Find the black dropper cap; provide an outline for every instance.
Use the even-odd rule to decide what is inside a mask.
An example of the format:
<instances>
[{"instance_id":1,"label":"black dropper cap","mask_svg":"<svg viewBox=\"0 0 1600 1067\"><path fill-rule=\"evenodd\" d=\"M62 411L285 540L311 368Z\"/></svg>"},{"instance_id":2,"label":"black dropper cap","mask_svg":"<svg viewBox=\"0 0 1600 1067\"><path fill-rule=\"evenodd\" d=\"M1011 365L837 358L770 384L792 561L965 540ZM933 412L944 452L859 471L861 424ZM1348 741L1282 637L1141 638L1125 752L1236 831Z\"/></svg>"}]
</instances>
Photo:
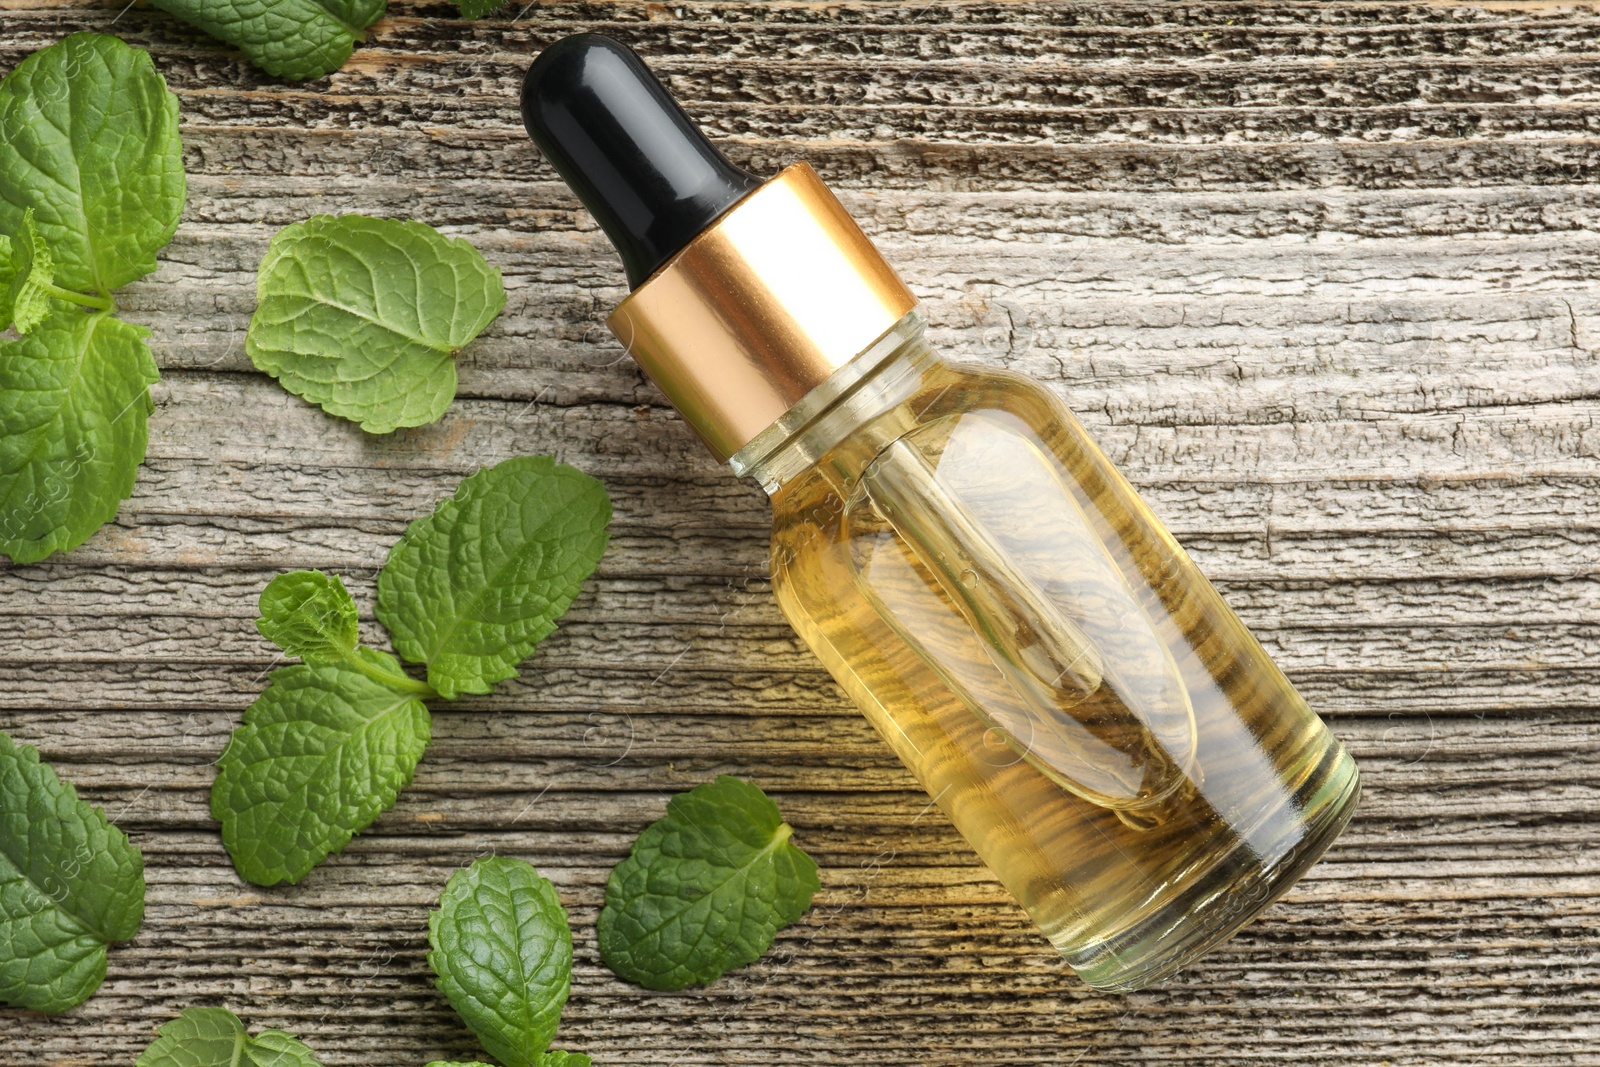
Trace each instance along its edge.
<instances>
[{"instance_id":1,"label":"black dropper cap","mask_svg":"<svg viewBox=\"0 0 1600 1067\"><path fill-rule=\"evenodd\" d=\"M524 79L520 107L528 133L606 232L622 258L631 288L637 286L730 208L762 184L761 180L728 162L693 123L634 52L616 40L597 34L580 34L560 39L539 54Z\"/></svg>"}]
</instances>

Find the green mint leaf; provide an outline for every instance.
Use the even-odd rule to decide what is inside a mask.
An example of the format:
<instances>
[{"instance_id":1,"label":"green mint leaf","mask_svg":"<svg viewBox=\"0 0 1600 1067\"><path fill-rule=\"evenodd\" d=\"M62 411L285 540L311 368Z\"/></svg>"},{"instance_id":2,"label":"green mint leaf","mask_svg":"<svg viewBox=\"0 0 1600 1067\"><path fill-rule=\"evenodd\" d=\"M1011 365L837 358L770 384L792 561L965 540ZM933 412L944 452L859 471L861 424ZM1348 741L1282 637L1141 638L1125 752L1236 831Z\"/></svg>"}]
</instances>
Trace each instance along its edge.
<instances>
[{"instance_id":1,"label":"green mint leaf","mask_svg":"<svg viewBox=\"0 0 1600 1067\"><path fill-rule=\"evenodd\" d=\"M506 303L501 274L464 240L448 238L422 223L353 215L321 216L285 228L273 237L258 273L258 305L247 330L246 350L255 365L293 393L376 434L438 420L453 399L457 384L455 354L491 323Z\"/></svg>"},{"instance_id":2,"label":"green mint leaf","mask_svg":"<svg viewBox=\"0 0 1600 1067\"><path fill-rule=\"evenodd\" d=\"M508 0L456 0L458 7L465 18L474 20L479 19L504 7Z\"/></svg>"},{"instance_id":3,"label":"green mint leaf","mask_svg":"<svg viewBox=\"0 0 1600 1067\"><path fill-rule=\"evenodd\" d=\"M148 53L109 36L82 32L26 57L0 84L0 231L17 235L30 206L54 260L56 285L105 294L156 269L156 254L174 234L185 198L177 101L154 68Z\"/></svg>"},{"instance_id":4,"label":"green mint leaf","mask_svg":"<svg viewBox=\"0 0 1600 1067\"><path fill-rule=\"evenodd\" d=\"M85 1001L105 978L107 943L131 939L141 926L146 898L142 856L121 831L109 823L102 809L84 803L70 784L61 781L30 746L19 746L0 733L0 1003L48 1013L63 1012Z\"/></svg>"},{"instance_id":5,"label":"green mint leaf","mask_svg":"<svg viewBox=\"0 0 1600 1067\"><path fill-rule=\"evenodd\" d=\"M596 480L547 456L512 458L472 474L431 515L415 521L392 550L378 580L377 616L390 631L397 651L407 660L428 665L428 683L448 699L464 693L488 693L493 683L512 676L541 640L551 634L606 548L611 505L602 485Z\"/></svg>"},{"instance_id":6,"label":"green mint leaf","mask_svg":"<svg viewBox=\"0 0 1600 1067\"><path fill-rule=\"evenodd\" d=\"M0 330L11 324L19 334L27 334L50 314L50 293L53 288L53 262L46 243L37 231L32 207L23 212L21 227L14 242L0 238L0 290Z\"/></svg>"},{"instance_id":7,"label":"green mint leaf","mask_svg":"<svg viewBox=\"0 0 1600 1067\"><path fill-rule=\"evenodd\" d=\"M569 991L572 962L572 940L567 916L552 884L524 860L490 856L453 875L440 898L440 910L429 914L429 964L437 976L435 984L488 1051L507 1067L536 1067L554 1035Z\"/></svg>"},{"instance_id":8,"label":"green mint leaf","mask_svg":"<svg viewBox=\"0 0 1600 1067\"><path fill-rule=\"evenodd\" d=\"M358 618L355 603L339 577L312 570L291 572L277 576L268 585L259 598L260 617L256 621L257 630L289 655L298 657L308 664L324 664L342 661L354 654L358 641Z\"/></svg>"},{"instance_id":9,"label":"green mint leaf","mask_svg":"<svg viewBox=\"0 0 1600 1067\"><path fill-rule=\"evenodd\" d=\"M153 408L147 390L159 376L144 341L149 332L110 317L111 291L156 269L156 255L176 230L185 197L177 103L145 52L108 35L77 34L27 57L0 82L0 230L10 235L5 242L0 326L13 321L24 339L0 344L0 443L0 552L27 563L76 546L114 515L129 493L147 442L146 418ZM55 306L56 300L96 309L96 315Z\"/></svg>"},{"instance_id":10,"label":"green mint leaf","mask_svg":"<svg viewBox=\"0 0 1600 1067\"><path fill-rule=\"evenodd\" d=\"M597 926L601 959L620 977L654 990L675 990L712 981L727 970L757 960L770 947L776 932L806 912L819 885L816 863L790 842L791 830L771 800L755 785L727 775L671 798L666 816L643 831L628 858L612 870Z\"/></svg>"},{"instance_id":11,"label":"green mint leaf","mask_svg":"<svg viewBox=\"0 0 1600 1067\"><path fill-rule=\"evenodd\" d=\"M411 777L430 740L431 720L415 681L406 677L394 657L364 647L340 663L292 666L272 672L268 687L246 712L221 759L211 798L212 815L221 823L224 842L241 877L260 885L297 882L330 854L337 852L392 805Z\"/></svg>"},{"instance_id":12,"label":"green mint leaf","mask_svg":"<svg viewBox=\"0 0 1600 1067\"><path fill-rule=\"evenodd\" d=\"M147 388L158 379L157 367L144 341L149 332L105 314L61 309L21 340L0 343L0 393L8 399L0 408L0 551L18 562L32 562L75 546L116 515L120 502L130 494L147 442L146 419L153 407Z\"/></svg>"},{"instance_id":13,"label":"green mint leaf","mask_svg":"<svg viewBox=\"0 0 1600 1067\"><path fill-rule=\"evenodd\" d=\"M152 0L154 5L186 21L205 32L241 50L251 63L274 76L294 81L316 78L337 70L348 60L356 43L365 39L367 29L385 13L386 0Z\"/></svg>"},{"instance_id":14,"label":"green mint leaf","mask_svg":"<svg viewBox=\"0 0 1600 1067\"><path fill-rule=\"evenodd\" d=\"M240 876L261 885L296 882L392 806L411 778L430 738L430 716L423 700L486 691L492 682L509 676L566 609L604 550L611 506L600 483L547 457L523 457L477 472L430 516L411 525L379 577L380 618L393 630L397 647L428 667L439 688L408 677L393 656L358 646L355 605L339 579L311 570L274 578L261 596L258 630L305 664L276 671L222 755L212 793L212 811Z\"/></svg>"},{"instance_id":15,"label":"green mint leaf","mask_svg":"<svg viewBox=\"0 0 1600 1067\"><path fill-rule=\"evenodd\" d=\"M268 1029L253 1037L249 1036L241 1020L230 1011L220 1008L189 1008L160 1028L156 1040L137 1058L136 1067L320 1067L313 1051L289 1033Z\"/></svg>"}]
</instances>

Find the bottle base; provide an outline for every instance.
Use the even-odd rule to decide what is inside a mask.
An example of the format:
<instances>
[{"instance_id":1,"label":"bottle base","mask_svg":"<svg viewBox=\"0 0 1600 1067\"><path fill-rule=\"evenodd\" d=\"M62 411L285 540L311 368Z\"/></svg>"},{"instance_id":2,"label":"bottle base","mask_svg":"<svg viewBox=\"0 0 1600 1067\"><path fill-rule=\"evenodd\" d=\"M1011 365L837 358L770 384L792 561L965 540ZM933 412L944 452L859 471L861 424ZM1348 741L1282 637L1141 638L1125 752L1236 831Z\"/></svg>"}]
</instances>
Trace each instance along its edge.
<instances>
[{"instance_id":1,"label":"bottle base","mask_svg":"<svg viewBox=\"0 0 1600 1067\"><path fill-rule=\"evenodd\" d=\"M1323 854L1350 821L1360 796L1359 775L1353 760L1341 753L1347 774L1331 774L1319 796L1310 797L1303 813L1307 832L1292 853L1270 868L1262 868L1245 844L1215 864L1176 895L1117 932L1090 945L1057 946L1077 975L1091 987L1110 992L1131 992L1151 986L1177 972L1237 932L1285 893Z\"/></svg>"}]
</instances>

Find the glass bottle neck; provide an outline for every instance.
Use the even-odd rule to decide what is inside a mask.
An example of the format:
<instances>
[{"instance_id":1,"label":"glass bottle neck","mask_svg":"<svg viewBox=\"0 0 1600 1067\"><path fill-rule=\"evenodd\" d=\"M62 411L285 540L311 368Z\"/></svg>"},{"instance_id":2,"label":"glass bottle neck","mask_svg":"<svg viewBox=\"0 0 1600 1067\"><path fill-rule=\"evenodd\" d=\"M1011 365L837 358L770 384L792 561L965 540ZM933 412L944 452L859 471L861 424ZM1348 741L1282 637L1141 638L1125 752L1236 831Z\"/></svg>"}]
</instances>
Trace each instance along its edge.
<instances>
[{"instance_id":1,"label":"glass bottle neck","mask_svg":"<svg viewBox=\"0 0 1600 1067\"><path fill-rule=\"evenodd\" d=\"M729 467L737 477L755 477L771 497L792 478L815 465L859 428L906 402L914 395L928 368L939 359L924 337L926 321L917 310L911 310L874 343L826 379L729 459ZM883 444L897 435L890 431Z\"/></svg>"}]
</instances>

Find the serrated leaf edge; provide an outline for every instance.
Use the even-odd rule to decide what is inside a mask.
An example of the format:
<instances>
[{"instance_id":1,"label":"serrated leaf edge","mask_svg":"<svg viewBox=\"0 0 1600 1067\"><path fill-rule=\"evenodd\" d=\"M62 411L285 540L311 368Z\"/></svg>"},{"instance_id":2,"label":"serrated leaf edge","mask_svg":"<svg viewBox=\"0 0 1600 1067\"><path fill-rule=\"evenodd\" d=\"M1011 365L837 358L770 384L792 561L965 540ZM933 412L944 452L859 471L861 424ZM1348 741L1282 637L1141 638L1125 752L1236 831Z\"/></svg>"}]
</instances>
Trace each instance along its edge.
<instances>
[{"instance_id":1,"label":"serrated leaf edge","mask_svg":"<svg viewBox=\"0 0 1600 1067\"><path fill-rule=\"evenodd\" d=\"M224 806L223 790L219 788L227 769L224 764L237 737L245 731L259 728L251 719L254 710L280 673L327 665L301 664L273 671L269 677L268 686L246 710L240 725L230 735L229 742L217 761L218 773L212 784L210 803L211 816L221 825L221 836L237 873L246 881L267 887L282 884L296 885L330 858L339 854L384 814L393 809L400 796L414 781L416 770L431 743L431 713L420 694L403 692L391 685L395 701L365 722L348 736L354 738L413 702L421 707L429 736L423 741L423 751L409 771L405 771L395 790L395 799L387 805L380 806L379 811L363 826L347 833L343 827L333 827L345 836L342 842L324 852L305 870L297 874L284 864L262 868L260 879L246 872L235 848L239 812ZM375 674L363 669L358 655L365 649L359 649L347 664L380 685L393 680L386 672ZM284 806L281 802L268 801L280 814ZM406 677L406 681L417 684L414 679Z\"/></svg>"}]
</instances>

